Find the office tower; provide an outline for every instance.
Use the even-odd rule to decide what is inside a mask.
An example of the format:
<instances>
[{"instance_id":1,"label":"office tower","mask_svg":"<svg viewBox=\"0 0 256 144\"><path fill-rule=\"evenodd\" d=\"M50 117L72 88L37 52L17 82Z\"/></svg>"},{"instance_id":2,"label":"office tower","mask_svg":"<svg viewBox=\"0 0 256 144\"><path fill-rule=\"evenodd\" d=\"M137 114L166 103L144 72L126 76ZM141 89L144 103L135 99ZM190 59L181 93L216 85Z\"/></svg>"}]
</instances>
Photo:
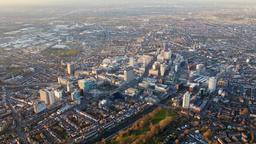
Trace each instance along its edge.
<instances>
[{"instance_id":1,"label":"office tower","mask_svg":"<svg viewBox=\"0 0 256 144\"><path fill-rule=\"evenodd\" d=\"M174 70L176 72L178 72L178 65L176 63Z\"/></svg>"},{"instance_id":2,"label":"office tower","mask_svg":"<svg viewBox=\"0 0 256 144\"><path fill-rule=\"evenodd\" d=\"M67 92L71 93L73 91L74 87L74 86L73 82L68 81L67 84Z\"/></svg>"},{"instance_id":3,"label":"office tower","mask_svg":"<svg viewBox=\"0 0 256 144\"><path fill-rule=\"evenodd\" d=\"M217 80L215 77L210 77L208 83L208 89L210 92L214 92L216 90Z\"/></svg>"},{"instance_id":4,"label":"office tower","mask_svg":"<svg viewBox=\"0 0 256 144\"><path fill-rule=\"evenodd\" d=\"M183 100L182 107L185 108L189 108L190 104L190 101L191 93L187 91L183 96Z\"/></svg>"},{"instance_id":5,"label":"office tower","mask_svg":"<svg viewBox=\"0 0 256 144\"><path fill-rule=\"evenodd\" d=\"M124 80L130 82L128 81L132 81L134 78L133 68L130 67L128 68L124 71Z\"/></svg>"},{"instance_id":6,"label":"office tower","mask_svg":"<svg viewBox=\"0 0 256 144\"><path fill-rule=\"evenodd\" d=\"M63 90L54 90L54 96L55 96L57 100L62 100L63 96Z\"/></svg>"},{"instance_id":7,"label":"office tower","mask_svg":"<svg viewBox=\"0 0 256 144\"><path fill-rule=\"evenodd\" d=\"M166 48L163 54L165 55L163 55L165 60L167 60L171 59L171 55L172 55L171 51L167 49Z\"/></svg>"},{"instance_id":8,"label":"office tower","mask_svg":"<svg viewBox=\"0 0 256 144\"><path fill-rule=\"evenodd\" d=\"M66 85L68 81L65 79L61 77L58 77L58 83L61 85Z\"/></svg>"},{"instance_id":9,"label":"office tower","mask_svg":"<svg viewBox=\"0 0 256 144\"><path fill-rule=\"evenodd\" d=\"M39 89L40 99L42 101L47 105L50 103L49 100L49 96L47 95L49 95L47 90L45 90L41 89L40 91Z\"/></svg>"},{"instance_id":10,"label":"office tower","mask_svg":"<svg viewBox=\"0 0 256 144\"><path fill-rule=\"evenodd\" d=\"M196 66L196 70L200 75L200 73L205 71L205 68L204 64L197 64Z\"/></svg>"},{"instance_id":11,"label":"office tower","mask_svg":"<svg viewBox=\"0 0 256 144\"><path fill-rule=\"evenodd\" d=\"M161 51L157 56L157 61L159 62L163 62L165 59L164 55L164 51Z\"/></svg>"},{"instance_id":12,"label":"office tower","mask_svg":"<svg viewBox=\"0 0 256 144\"><path fill-rule=\"evenodd\" d=\"M54 96L53 92L50 92L49 95L49 104L52 105L56 102L55 96Z\"/></svg>"},{"instance_id":13,"label":"office tower","mask_svg":"<svg viewBox=\"0 0 256 144\"><path fill-rule=\"evenodd\" d=\"M81 102L80 97L80 91L79 90L75 90L75 91L71 93L71 100L78 104L82 103Z\"/></svg>"},{"instance_id":14,"label":"office tower","mask_svg":"<svg viewBox=\"0 0 256 144\"><path fill-rule=\"evenodd\" d=\"M149 76L159 76L159 70L158 69L154 70L155 69L150 69L149 72Z\"/></svg>"},{"instance_id":15,"label":"office tower","mask_svg":"<svg viewBox=\"0 0 256 144\"><path fill-rule=\"evenodd\" d=\"M160 67L160 75L163 76L164 76L167 66L165 64L161 64Z\"/></svg>"},{"instance_id":16,"label":"office tower","mask_svg":"<svg viewBox=\"0 0 256 144\"><path fill-rule=\"evenodd\" d=\"M39 113L45 110L46 108L46 106L44 102L37 100L35 102L34 100L33 107L35 113Z\"/></svg>"},{"instance_id":17,"label":"office tower","mask_svg":"<svg viewBox=\"0 0 256 144\"><path fill-rule=\"evenodd\" d=\"M51 105L55 103L55 97L53 91L49 90L50 89L46 89L42 90L42 89L39 91L40 95L40 100L42 101L47 105Z\"/></svg>"},{"instance_id":18,"label":"office tower","mask_svg":"<svg viewBox=\"0 0 256 144\"><path fill-rule=\"evenodd\" d=\"M86 91L88 91L95 88L95 83L93 81L89 80L81 79L82 80L78 80L78 85L79 89Z\"/></svg>"},{"instance_id":19,"label":"office tower","mask_svg":"<svg viewBox=\"0 0 256 144\"><path fill-rule=\"evenodd\" d=\"M68 63L67 66L67 73L70 75L74 75L74 65L70 63Z\"/></svg>"},{"instance_id":20,"label":"office tower","mask_svg":"<svg viewBox=\"0 0 256 144\"><path fill-rule=\"evenodd\" d=\"M142 63L144 66L144 67L148 65L151 61L153 58L152 56L147 55L143 55L138 58L138 63Z\"/></svg>"},{"instance_id":21,"label":"office tower","mask_svg":"<svg viewBox=\"0 0 256 144\"><path fill-rule=\"evenodd\" d=\"M152 69L155 70L157 70L159 67L159 62L154 62L153 66L152 64Z\"/></svg>"},{"instance_id":22,"label":"office tower","mask_svg":"<svg viewBox=\"0 0 256 144\"><path fill-rule=\"evenodd\" d=\"M86 81L85 79L80 79L82 80L78 80L78 85L79 89L85 90L83 89L85 89Z\"/></svg>"},{"instance_id":23,"label":"office tower","mask_svg":"<svg viewBox=\"0 0 256 144\"><path fill-rule=\"evenodd\" d=\"M130 57L129 60L129 66L134 67L135 62L134 57Z\"/></svg>"},{"instance_id":24,"label":"office tower","mask_svg":"<svg viewBox=\"0 0 256 144\"><path fill-rule=\"evenodd\" d=\"M206 92L205 88L200 88L199 92L199 96L202 97L205 95L205 90Z\"/></svg>"}]
</instances>

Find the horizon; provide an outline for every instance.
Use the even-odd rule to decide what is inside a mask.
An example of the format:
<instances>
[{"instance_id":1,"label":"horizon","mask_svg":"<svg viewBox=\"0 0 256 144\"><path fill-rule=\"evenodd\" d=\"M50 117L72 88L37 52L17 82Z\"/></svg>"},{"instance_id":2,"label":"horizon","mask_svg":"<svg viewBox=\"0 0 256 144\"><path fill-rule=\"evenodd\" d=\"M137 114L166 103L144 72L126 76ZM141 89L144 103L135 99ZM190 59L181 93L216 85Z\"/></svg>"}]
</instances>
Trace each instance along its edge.
<instances>
[{"instance_id":1,"label":"horizon","mask_svg":"<svg viewBox=\"0 0 256 144\"><path fill-rule=\"evenodd\" d=\"M226 1L218 0L156 0L130 0L128 1L122 0L76 0L75 2L70 0L19 0L14 0L10 1L0 0L0 7L55 7L76 6L82 6L80 5L89 6L115 6L128 5L132 5L136 4L136 6L141 5L163 4L206 4L212 5L210 4L224 5L228 4L229 5L249 5L253 7L256 5L256 1L252 0L242 0L244 1L238 0L224 0Z\"/></svg>"},{"instance_id":2,"label":"horizon","mask_svg":"<svg viewBox=\"0 0 256 144\"><path fill-rule=\"evenodd\" d=\"M30 144L39 143L54 143L58 144L67 143L114 144L134 144L203 143L254 143L256 134L256 7L256 0L106 0L0 0L0 142L5 144L14 143Z\"/></svg>"}]
</instances>

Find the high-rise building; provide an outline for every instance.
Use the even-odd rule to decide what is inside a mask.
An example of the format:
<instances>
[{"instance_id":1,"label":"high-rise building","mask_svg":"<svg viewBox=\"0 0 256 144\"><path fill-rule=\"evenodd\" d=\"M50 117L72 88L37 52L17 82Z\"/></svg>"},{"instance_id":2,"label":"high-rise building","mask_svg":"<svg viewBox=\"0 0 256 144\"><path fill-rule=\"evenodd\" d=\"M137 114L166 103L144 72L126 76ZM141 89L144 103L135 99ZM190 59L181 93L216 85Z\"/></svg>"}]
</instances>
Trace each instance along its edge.
<instances>
[{"instance_id":1,"label":"high-rise building","mask_svg":"<svg viewBox=\"0 0 256 144\"><path fill-rule=\"evenodd\" d=\"M200 88L199 93L199 97L203 97L205 94L205 88Z\"/></svg>"},{"instance_id":2,"label":"high-rise building","mask_svg":"<svg viewBox=\"0 0 256 144\"><path fill-rule=\"evenodd\" d=\"M214 92L216 90L217 80L215 77L210 77L208 83L208 89L210 92Z\"/></svg>"},{"instance_id":3,"label":"high-rise building","mask_svg":"<svg viewBox=\"0 0 256 144\"><path fill-rule=\"evenodd\" d=\"M78 80L78 85L79 89L85 90L83 89L85 89L86 81L85 79L80 79L82 80Z\"/></svg>"},{"instance_id":4,"label":"high-rise building","mask_svg":"<svg viewBox=\"0 0 256 144\"><path fill-rule=\"evenodd\" d=\"M149 72L149 76L159 76L159 70L158 69L154 70L155 69L150 69Z\"/></svg>"},{"instance_id":5,"label":"high-rise building","mask_svg":"<svg viewBox=\"0 0 256 144\"><path fill-rule=\"evenodd\" d=\"M164 59L168 60L172 58L171 57L172 54L170 50L166 49L164 52Z\"/></svg>"},{"instance_id":6,"label":"high-rise building","mask_svg":"<svg viewBox=\"0 0 256 144\"><path fill-rule=\"evenodd\" d=\"M52 91L49 95L49 104L52 105L56 102L55 96L54 95Z\"/></svg>"},{"instance_id":7,"label":"high-rise building","mask_svg":"<svg viewBox=\"0 0 256 144\"><path fill-rule=\"evenodd\" d=\"M88 91L94 88L95 88L95 83L93 81L89 80L81 79L82 80L78 80L78 85L79 89L83 90L84 91Z\"/></svg>"},{"instance_id":8,"label":"high-rise building","mask_svg":"<svg viewBox=\"0 0 256 144\"><path fill-rule=\"evenodd\" d=\"M133 80L134 78L134 74L133 69L134 68L130 67L126 69L125 68L124 75L124 80L129 82Z\"/></svg>"},{"instance_id":9,"label":"high-rise building","mask_svg":"<svg viewBox=\"0 0 256 144\"><path fill-rule=\"evenodd\" d=\"M61 77L58 77L58 83L61 85L66 85L68 81L65 79Z\"/></svg>"},{"instance_id":10,"label":"high-rise building","mask_svg":"<svg viewBox=\"0 0 256 144\"><path fill-rule=\"evenodd\" d=\"M144 67L148 65L151 61L153 58L153 57L148 55L144 55L138 58L138 63L142 63L144 66Z\"/></svg>"},{"instance_id":11,"label":"high-rise building","mask_svg":"<svg viewBox=\"0 0 256 144\"><path fill-rule=\"evenodd\" d=\"M46 105L50 105L54 104L56 100L55 99L54 92L52 90L46 89L41 89L40 91L39 89L40 99L40 100L44 102Z\"/></svg>"},{"instance_id":12,"label":"high-rise building","mask_svg":"<svg viewBox=\"0 0 256 144\"><path fill-rule=\"evenodd\" d=\"M161 53L161 55L164 59L165 60L169 60L170 59L172 54L170 49L168 48L168 44L164 43L163 44L163 49Z\"/></svg>"},{"instance_id":13,"label":"high-rise building","mask_svg":"<svg viewBox=\"0 0 256 144\"><path fill-rule=\"evenodd\" d=\"M47 105L50 103L49 98L49 94L47 90L45 90L41 89L40 91L39 89L40 100L42 101Z\"/></svg>"},{"instance_id":14,"label":"high-rise building","mask_svg":"<svg viewBox=\"0 0 256 144\"><path fill-rule=\"evenodd\" d=\"M67 73L70 75L74 75L74 65L70 63L68 63L67 66Z\"/></svg>"},{"instance_id":15,"label":"high-rise building","mask_svg":"<svg viewBox=\"0 0 256 144\"><path fill-rule=\"evenodd\" d=\"M161 64L160 67L160 75L163 76L164 76L167 66L166 64Z\"/></svg>"},{"instance_id":16,"label":"high-rise building","mask_svg":"<svg viewBox=\"0 0 256 144\"><path fill-rule=\"evenodd\" d=\"M80 97L80 91L79 90L75 90L75 91L71 93L71 97L72 101L73 101L78 104L82 103L81 102Z\"/></svg>"},{"instance_id":17,"label":"high-rise building","mask_svg":"<svg viewBox=\"0 0 256 144\"><path fill-rule=\"evenodd\" d=\"M159 68L159 64L161 63L157 62L154 62L153 66L152 64L152 69L155 70L157 70Z\"/></svg>"},{"instance_id":18,"label":"high-rise building","mask_svg":"<svg viewBox=\"0 0 256 144\"><path fill-rule=\"evenodd\" d=\"M68 81L67 84L67 92L71 93L72 92L74 88L74 84L72 82Z\"/></svg>"},{"instance_id":19,"label":"high-rise building","mask_svg":"<svg viewBox=\"0 0 256 144\"><path fill-rule=\"evenodd\" d=\"M165 60L164 57L164 53L163 52L161 53L157 56L157 61L162 62Z\"/></svg>"},{"instance_id":20,"label":"high-rise building","mask_svg":"<svg viewBox=\"0 0 256 144\"><path fill-rule=\"evenodd\" d=\"M46 106L44 102L37 100L35 102L34 100L33 107L35 113L39 113L45 110L46 108Z\"/></svg>"},{"instance_id":21,"label":"high-rise building","mask_svg":"<svg viewBox=\"0 0 256 144\"><path fill-rule=\"evenodd\" d=\"M129 66L134 67L135 62L134 57L130 57L129 60Z\"/></svg>"},{"instance_id":22,"label":"high-rise building","mask_svg":"<svg viewBox=\"0 0 256 144\"><path fill-rule=\"evenodd\" d=\"M182 107L185 108L189 108L190 104L190 101L191 93L187 91L183 96L183 100Z\"/></svg>"},{"instance_id":23,"label":"high-rise building","mask_svg":"<svg viewBox=\"0 0 256 144\"><path fill-rule=\"evenodd\" d=\"M57 100L62 100L63 96L63 90L55 90L54 92L54 96L55 96Z\"/></svg>"},{"instance_id":24,"label":"high-rise building","mask_svg":"<svg viewBox=\"0 0 256 144\"><path fill-rule=\"evenodd\" d=\"M204 64L197 64L196 66L196 70L200 75L200 73L205 71L205 68Z\"/></svg>"},{"instance_id":25,"label":"high-rise building","mask_svg":"<svg viewBox=\"0 0 256 144\"><path fill-rule=\"evenodd\" d=\"M180 67L176 64L174 69L176 73L177 71L178 73L178 67Z\"/></svg>"}]
</instances>

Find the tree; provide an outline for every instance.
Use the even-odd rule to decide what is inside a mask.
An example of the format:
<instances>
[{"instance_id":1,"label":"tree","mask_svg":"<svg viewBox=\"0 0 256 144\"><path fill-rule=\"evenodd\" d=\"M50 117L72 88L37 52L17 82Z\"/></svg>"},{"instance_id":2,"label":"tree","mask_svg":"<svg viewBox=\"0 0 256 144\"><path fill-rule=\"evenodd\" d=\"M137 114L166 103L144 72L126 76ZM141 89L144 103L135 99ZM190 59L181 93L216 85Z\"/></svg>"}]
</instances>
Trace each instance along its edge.
<instances>
[{"instance_id":1,"label":"tree","mask_svg":"<svg viewBox=\"0 0 256 144\"><path fill-rule=\"evenodd\" d=\"M139 127L144 127L145 123L145 120L143 118L140 122L139 120Z\"/></svg>"},{"instance_id":2,"label":"tree","mask_svg":"<svg viewBox=\"0 0 256 144\"><path fill-rule=\"evenodd\" d=\"M159 124L154 124L156 125L151 124L150 127L150 135L153 136L157 134L160 130L160 128Z\"/></svg>"},{"instance_id":3,"label":"tree","mask_svg":"<svg viewBox=\"0 0 256 144\"><path fill-rule=\"evenodd\" d=\"M148 139L145 134L143 134L139 136L138 139L141 143L145 143L149 140Z\"/></svg>"},{"instance_id":4,"label":"tree","mask_svg":"<svg viewBox=\"0 0 256 144\"><path fill-rule=\"evenodd\" d=\"M244 108L240 109L240 115L244 115L248 114L248 108Z\"/></svg>"},{"instance_id":5,"label":"tree","mask_svg":"<svg viewBox=\"0 0 256 144\"><path fill-rule=\"evenodd\" d=\"M119 144L122 140L122 136L118 135L115 139Z\"/></svg>"},{"instance_id":6,"label":"tree","mask_svg":"<svg viewBox=\"0 0 256 144\"><path fill-rule=\"evenodd\" d=\"M137 130L141 128L140 126L140 122L138 120L132 127L131 129L133 130Z\"/></svg>"},{"instance_id":7,"label":"tree","mask_svg":"<svg viewBox=\"0 0 256 144\"><path fill-rule=\"evenodd\" d=\"M203 135L205 139L209 139L210 138L212 134L211 129L208 129L207 131L203 133Z\"/></svg>"},{"instance_id":8,"label":"tree","mask_svg":"<svg viewBox=\"0 0 256 144\"><path fill-rule=\"evenodd\" d=\"M141 144L142 143L140 139L136 139L133 143L132 141L132 144Z\"/></svg>"},{"instance_id":9,"label":"tree","mask_svg":"<svg viewBox=\"0 0 256 144\"><path fill-rule=\"evenodd\" d=\"M161 131L169 124L171 123L172 119L173 118L169 116L165 118L166 119L161 120L159 124Z\"/></svg>"}]
</instances>

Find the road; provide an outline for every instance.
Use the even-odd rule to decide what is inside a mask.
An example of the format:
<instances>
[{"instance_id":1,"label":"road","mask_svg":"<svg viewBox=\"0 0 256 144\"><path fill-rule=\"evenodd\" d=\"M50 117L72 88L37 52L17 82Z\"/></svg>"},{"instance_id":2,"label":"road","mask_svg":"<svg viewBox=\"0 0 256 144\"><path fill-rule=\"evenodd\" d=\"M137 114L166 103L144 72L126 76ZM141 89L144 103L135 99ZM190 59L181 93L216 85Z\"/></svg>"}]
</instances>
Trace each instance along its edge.
<instances>
[{"instance_id":1,"label":"road","mask_svg":"<svg viewBox=\"0 0 256 144\"><path fill-rule=\"evenodd\" d=\"M25 135L23 131L22 125L23 125L21 121L21 117L19 112L19 115L13 106L12 106L8 98L7 99L7 104L11 110L12 111L12 115L14 119L16 124L16 129L15 127L16 133L21 141L22 143L26 144L28 143Z\"/></svg>"},{"instance_id":2,"label":"road","mask_svg":"<svg viewBox=\"0 0 256 144\"><path fill-rule=\"evenodd\" d=\"M4 87L9 88L23 88L30 87L41 86L39 87L45 86L49 86L56 85L56 83L30 83L32 84L20 85L8 85Z\"/></svg>"}]
</instances>

